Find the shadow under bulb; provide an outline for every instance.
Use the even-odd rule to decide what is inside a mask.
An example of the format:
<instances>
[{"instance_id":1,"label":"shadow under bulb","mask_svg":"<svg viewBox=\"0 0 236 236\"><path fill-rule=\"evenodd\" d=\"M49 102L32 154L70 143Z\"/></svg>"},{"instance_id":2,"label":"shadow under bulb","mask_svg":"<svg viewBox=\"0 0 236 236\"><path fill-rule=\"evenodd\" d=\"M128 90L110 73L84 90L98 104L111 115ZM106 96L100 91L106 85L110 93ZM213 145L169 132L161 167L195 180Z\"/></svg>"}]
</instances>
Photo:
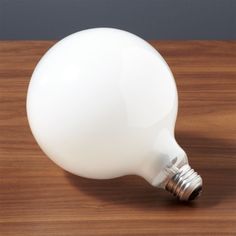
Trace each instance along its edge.
<instances>
[{"instance_id":1,"label":"shadow under bulb","mask_svg":"<svg viewBox=\"0 0 236 236\"><path fill-rule=\"evenodd\" d=\"M187 156L183 150L177 143L174 137L174 128L177 114L178 100L175 82L172 74L167 64L160 54L149 44L137 36L121 30L109 28L96 28L82 31L73 34L56 43L42 58L34 70L28 90L27 99L27 115L32 132L39 145L49 158L64 169L79 176L96 179L108 179L131 174L135 174L143 177L153 186L166 189L181 200L193 200L201 193L202 185L202 178L189 166Z\"/></svg>"}]
</instances>

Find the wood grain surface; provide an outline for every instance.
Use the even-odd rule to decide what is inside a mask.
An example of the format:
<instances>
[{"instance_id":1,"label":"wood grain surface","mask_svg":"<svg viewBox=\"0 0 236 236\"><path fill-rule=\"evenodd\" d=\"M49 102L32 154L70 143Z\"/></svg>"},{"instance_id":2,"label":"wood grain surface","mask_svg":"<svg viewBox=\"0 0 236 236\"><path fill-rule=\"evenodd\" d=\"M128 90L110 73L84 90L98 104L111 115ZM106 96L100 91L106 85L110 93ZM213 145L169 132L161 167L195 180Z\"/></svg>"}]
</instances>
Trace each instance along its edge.
<instances>
[{"instance_id":1,"label":"wood grain surface","mask_svg":"<svg viewBox=\"0 0 236 236\"><path fill-rule=\"evenodd\" d=\"M134 176L128 176L111 180L99 181L86 179L71 175L58 167L47 158L37 145L30 131L26 116L25 103L27 88L33 69L40 58L54 42L50 41L17 41L7 42L1 41L0 46L0 236L16 235L25 236L63 235L67 236L74 235L136 235L236 235L236 41L155 41L151 42L161 53L167 61L175 76L179 93L179 112L176 129L176 137L181 146L186 150L191 164L202 176L204 180L204 191L201 198L195 202L189 203L182 203L172 198L169 193L155 188L151 186L141 178Z\"/></svg>"}]
</instances>

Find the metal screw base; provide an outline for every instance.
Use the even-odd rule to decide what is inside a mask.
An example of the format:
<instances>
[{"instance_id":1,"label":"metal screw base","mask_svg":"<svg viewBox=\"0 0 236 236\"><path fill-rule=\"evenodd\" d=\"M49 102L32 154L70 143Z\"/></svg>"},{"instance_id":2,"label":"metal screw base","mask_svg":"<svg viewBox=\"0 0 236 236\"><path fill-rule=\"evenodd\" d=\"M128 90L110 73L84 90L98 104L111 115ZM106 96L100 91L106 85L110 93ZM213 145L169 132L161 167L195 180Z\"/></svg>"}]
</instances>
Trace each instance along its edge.
<instances>
[{"instance_id":1,"label":"metal screw base","mask_svg":"<svg viewBox=\"0 0 236 236\"><path fill-rule=\"evenodd\" d=\"M184 165L180 168L179 169L175 167L175 168L176 169L172 170L175 174L169 179L167 181L165 187L165 189L181 200L186 201L190 201L195 199L201 194L202 190L202 179L198 173L193 170L187 163L186 165Z\"/></svg>"}]
</instances>

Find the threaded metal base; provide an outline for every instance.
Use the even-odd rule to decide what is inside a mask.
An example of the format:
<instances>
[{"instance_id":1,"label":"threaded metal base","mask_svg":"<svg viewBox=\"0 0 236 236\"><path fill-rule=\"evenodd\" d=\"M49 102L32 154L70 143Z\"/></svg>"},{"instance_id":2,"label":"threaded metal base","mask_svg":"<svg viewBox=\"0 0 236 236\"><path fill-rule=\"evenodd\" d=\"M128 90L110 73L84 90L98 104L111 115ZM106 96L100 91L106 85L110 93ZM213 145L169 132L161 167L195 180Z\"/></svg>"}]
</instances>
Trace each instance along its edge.
<instances>
[{"instance_id":1,"label":"threaded metal base","mask_svg":"<svg viewBox=\"0 0 236 236\"><path fill-rule=\"evenodd\" d=\"M198 173L193 170L187 163L186 165L183 165L180 169L176 168L174 172L176 173L166 182L165 189L181 200L186 201L190 201L195 199L201 194L202 188L202 179Z\"/></svg>"}]
</instances>

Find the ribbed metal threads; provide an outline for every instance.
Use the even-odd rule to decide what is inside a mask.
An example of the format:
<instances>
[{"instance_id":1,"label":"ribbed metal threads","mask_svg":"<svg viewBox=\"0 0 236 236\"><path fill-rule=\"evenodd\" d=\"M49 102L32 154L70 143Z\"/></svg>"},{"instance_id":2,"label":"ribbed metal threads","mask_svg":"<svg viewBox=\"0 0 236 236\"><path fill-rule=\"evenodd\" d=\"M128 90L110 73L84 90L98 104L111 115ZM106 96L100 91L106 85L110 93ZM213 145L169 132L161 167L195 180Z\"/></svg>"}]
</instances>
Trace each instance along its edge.
<instances>
[{"instance_id":1,"label":"ribbed metal threads","mask_svg":"<svg viewBox=\"0 0 236 236\"><path fill-rule=\"evenodd\" d=\"M202 189L202 179L200 175L196 172L187 164L176 170L176 173L166 182L165 189L181 200L185 201L189 201L193 200L198 197L201 193Z\"/></svg>"}]
</instances>

